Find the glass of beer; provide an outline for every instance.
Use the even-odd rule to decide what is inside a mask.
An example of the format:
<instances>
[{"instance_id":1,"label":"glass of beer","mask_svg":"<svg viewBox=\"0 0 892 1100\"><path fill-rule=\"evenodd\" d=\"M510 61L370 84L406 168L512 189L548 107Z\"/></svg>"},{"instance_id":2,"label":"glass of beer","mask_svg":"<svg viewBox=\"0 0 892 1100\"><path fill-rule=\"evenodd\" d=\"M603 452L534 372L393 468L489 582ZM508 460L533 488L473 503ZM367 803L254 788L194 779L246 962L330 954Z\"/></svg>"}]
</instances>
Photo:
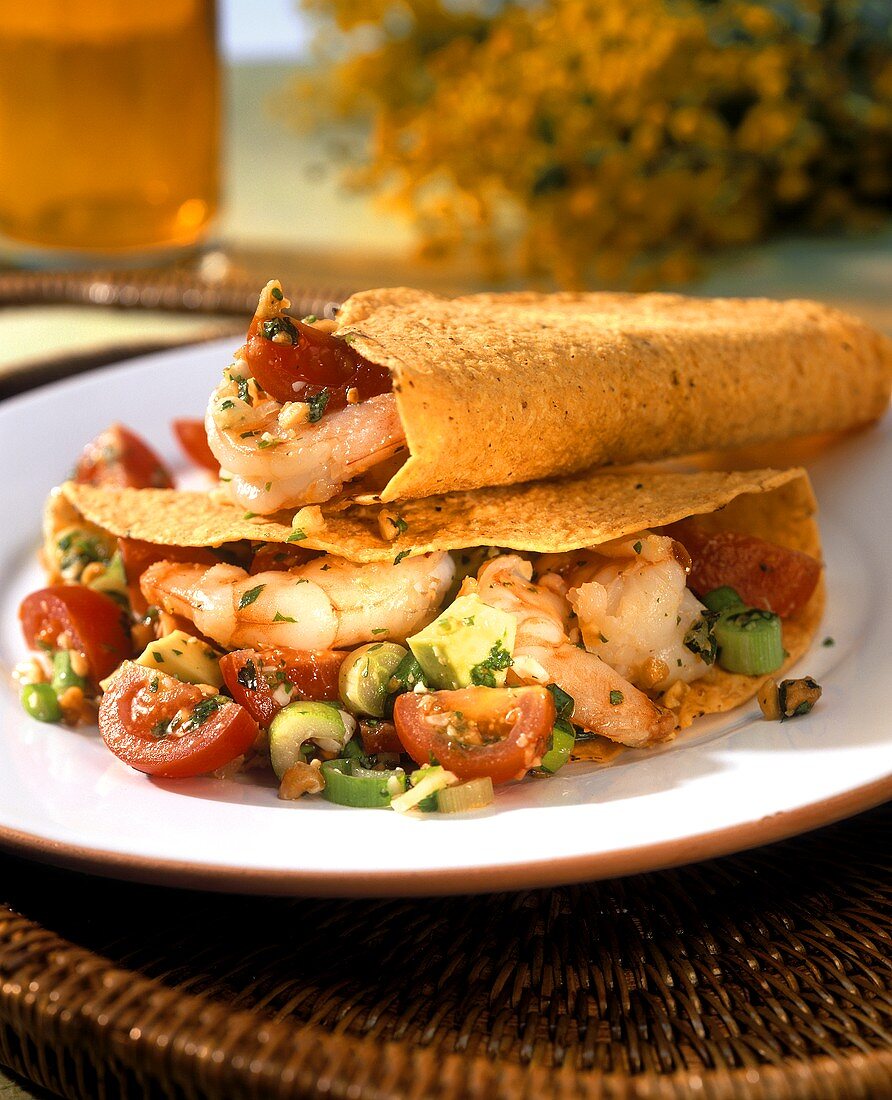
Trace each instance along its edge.
<instances>
[{"instance_id":1,"label":"glass of beer","mask_svg":"<svg viewBox=\"0 0 892 1100\"><path fill-rule=\"evenodd\" d=\"M214 0L0 0L0 252L20 263L42 265L147 262L191 248L208 232L218 206L220 85Z\"/></svg>"}]
</instances>

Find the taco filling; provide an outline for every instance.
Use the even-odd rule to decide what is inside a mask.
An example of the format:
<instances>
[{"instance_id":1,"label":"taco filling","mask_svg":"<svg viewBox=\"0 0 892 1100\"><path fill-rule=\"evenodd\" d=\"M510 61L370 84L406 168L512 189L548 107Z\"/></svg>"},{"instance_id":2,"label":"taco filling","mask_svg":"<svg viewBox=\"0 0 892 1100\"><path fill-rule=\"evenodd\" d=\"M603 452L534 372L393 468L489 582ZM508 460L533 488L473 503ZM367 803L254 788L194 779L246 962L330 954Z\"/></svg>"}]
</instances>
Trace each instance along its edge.
<instances>
[{"instance_id":1,"label":"taco filling","mask_svg":"<svg viewBox=\"0 0 892 1100\"><path fill-rule=\"evenodd\" d=\"M76 723L97 717L101 734L114 755L140 771L173 778L262 768L274 772L283 798L315 794L346 805L419 810L470 810L491 800L493 784L554 774L572 759L606 760L622 747L641 749L666 741L702 714L725 710L751 697L806 650L822 611L821 567L813 498L802 470L737 473L591 473L557 483L487 490L468 499L464 493L407 503L399 512L358 505L253 522L239 509L201 494L68 483L52 495L46 511L44 557L49 584L21 604L22 631L35 652L23 691L23 705L35 719Z\"/></svg>"}]
</instances>

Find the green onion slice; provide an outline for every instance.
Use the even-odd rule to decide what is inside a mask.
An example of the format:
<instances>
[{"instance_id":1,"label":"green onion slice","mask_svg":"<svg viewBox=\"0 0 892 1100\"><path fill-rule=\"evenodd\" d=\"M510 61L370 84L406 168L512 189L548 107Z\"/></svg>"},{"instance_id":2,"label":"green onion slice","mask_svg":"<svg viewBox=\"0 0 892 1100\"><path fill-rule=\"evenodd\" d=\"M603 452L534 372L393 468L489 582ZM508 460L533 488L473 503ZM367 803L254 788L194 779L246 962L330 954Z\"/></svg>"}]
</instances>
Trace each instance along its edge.
<instances>
[{"instance_id":1,"label":"green onion slice","mask_svg":"<svg viewBox=\"0 0 892 1100\"><path fill-rule=\"evenodd\" d=\"M491 777L485 776L470 780L466 782L439 790L436 795L437 801L437 809L443 813L456 813L477 810L489 805L495 797Z\"/></svg>"},{"instance_id":2,"label":"green onion slice","mask_svg":"<svg viewBox=\"0 0 892 1100\"><path fill-rule=\"evenodd\" d=\"M728 671L750 676L764 675L775 671L783 665L784 657L781 620L775 613L755 608L745 608L739 611L724 612L713 627L719 651L718 665Z\"/></svg>"},{"instance_id":3,"label":"green onion slice","mask_svg":"<svg viewBox=\"0 0 892 1100\"><path fill-rule=\"evenodd\" d=\"M553 775L568 762L575 744L575 730L571 723L563 719L558 719L555 723L547 751L542 757L541 768Z\"/></svg>"},{"instance_id":4,"label":"green onion slice","mask_svg":"<svg viewBox=\"0 0 892 1100\"><path fill-rule=\"evenodd\" d=\"M354 761L343 759L335 759L322 763L322 772L325 780L324 797L330 802L354 808L388 808L393 798L404 793L406 788L406 775L402 770L378 771L358 767Z\"/></svg>"}]
</instances>

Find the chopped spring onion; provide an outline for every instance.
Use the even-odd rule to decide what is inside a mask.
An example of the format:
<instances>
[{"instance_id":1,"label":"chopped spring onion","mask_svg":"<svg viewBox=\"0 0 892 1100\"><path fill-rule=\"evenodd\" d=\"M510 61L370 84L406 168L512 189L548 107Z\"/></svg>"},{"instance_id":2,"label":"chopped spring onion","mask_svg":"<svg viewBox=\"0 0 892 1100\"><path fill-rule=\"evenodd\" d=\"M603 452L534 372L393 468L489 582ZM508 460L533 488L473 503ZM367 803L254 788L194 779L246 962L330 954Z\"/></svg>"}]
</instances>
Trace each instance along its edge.
<instances>
[{"instance_id":1,"label":"chopped spring onion","mask_svg":"<svg viewBox=\"0 0 892 1100\"><path fill-rule=\"evenodd\" d=\"M26 684L22 689L21 698L22 706L29 715L39 721L51 723L60 721L62 717L62 712L57 695L50 684L44 683Z\"/></svg>"},{"instance_id":2,"label":"chopped spring onion","mask_svg":"<svg viewBox=\"0 0 892 1100\"><path fill-rule=\"evenodd\" d=\"M476 810L489 805L493 800L494 795L492 780L486 776L473 779L466 782L439 790L436 795L438 811L445 813L455 813Z\"/></svg>"},{"instance_id":3,"label":"chopped spring onion","mask_svg":"<svg viewBox=\"0 0 892 1100\"><path fill-rule=\"evenodd\" d=\"M60 650L53 655L53 671L52 688L56 694L60 695L70 688L74 686L86 691L87 684L85 679L73 670L71 659L71 653L66 650Z\"/></svg>"},{"instance_id":4,"label":"chopped spring onion","mask_svg":"<svg viewBox=\"0 0 892 1100\"><path fill-rule=\"evenodd\" d=\"M406 788L406 775L402 769L387 771L375 771L357 766L354 760L337 759L324 762L321 767L325 780L324 797L333 803L356 808L385 808L391 805L394 796L401 796Z\"/></svg>"},{"instance_id":5,"label":"chopped spring onion","mask_svg":"<svg viewBox=\"0 0 892 1100\"><path fill-rule=\"evenodd\" d=\"M783 664L784 656L781 621L779 617L772 612L754 608L744 609L722 613L714 626L714 630L719 652L718 665L727 671L752 676L763 675L775 671Z\"/></svg>"},{"instance_id":6,"label":"chopped spring onion","mask_svg":"<svg viewBox=\"0 0 892 1100\"><path fill-rule=\"evenodd\" d=\"M281 780L288 769L304 759L304 746L306 741L313 741L324 750L342 753L347 743L355 731L356 725L353 717L329 703L310 701L297 701L286 706L274 716L269 729L270 760L277 777Z\"/></svg>"},{"instance_id":7,"label":"chopped spring onion","mask_svg":"<svg viewBox=\"0 0 892 1100\"><path fill-rule=\"evenodd\" d=\"M351 712L379 717L384 717L386 696L391 679L408 654L406 647L394 643L381 641L364 645L351 652L341 666L339 676L339 693L345 705Z\"/></svg>"},{"instance_id":8,"label":"chopped spring onion","mask_svg":"<svg viewBox=\"0 0 892 1100\"><path fill-rule=\"evenodd\" d=\"M458 783L458 776L439 765L432 765L423 767L411 775L412 788L393 800L390 806L398 812L404 813L417 807L421 808L421 803L444 788Z\"/></svg>"},{"instance_id":9,"label":"chopped spring onion","mask_svg":"<svg viewBox=\"0 0 892 1100\"><path fill-rule=\"evenodd\" d=\"M704 595L702 599L703 604L711 611L720 613L734 609L742 609L745 605L735 589L729 586L721 586Z\"/></svg>"},{"instance_id":10,"label":"chopped spring onion","mask_svg":"<svg viewBox=\"0 0 892 1100\"><path fill-rule=\"evenodd\" d=\"M541 768L550 773L554 774L569 761L575 742L575 730L571 723L563 719L558 719L555 723L550 740L548 749L542 757Z\"/></svg>"}]
</instances>

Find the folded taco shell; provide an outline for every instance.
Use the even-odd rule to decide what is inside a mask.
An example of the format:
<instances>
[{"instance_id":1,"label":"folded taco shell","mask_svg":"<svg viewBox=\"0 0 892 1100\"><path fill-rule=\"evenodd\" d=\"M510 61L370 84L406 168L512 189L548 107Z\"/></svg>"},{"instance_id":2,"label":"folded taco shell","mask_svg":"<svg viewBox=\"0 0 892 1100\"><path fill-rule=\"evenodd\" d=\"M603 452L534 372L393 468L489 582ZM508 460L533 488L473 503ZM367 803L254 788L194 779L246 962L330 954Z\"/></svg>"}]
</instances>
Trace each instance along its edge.
<instances>
[{"instance_id":1,"label":"folded taco shell","mask_svg":"<svg viewBox=\"0 0 892 1100\"><path fill-rule=\"evenodd\" d=\"M381 499L391 501L489 485L513 484L605 465L616 465L853 427L879 417L888 406L892 381L892 343L861 321L815 302L756 299L700 299L667 294L563 293L482 294L449 300L416 290L400 288L364 292L347 299L338 316L338 328L365 357L391 370L410 457L386 485Z\"/></svg>"},{"instance_id":2,"label":"folded taco shell","mask_svg":"<svg viewBox=\"0 0 892 1100\"><path fill-rule=\"evenodd\" d=\"M485 489L403 502L398 511L371 506L302 510L293 526L290 515L256 518L206 494L158 490L109 489L68 483L61 488L65 499L89 522L113 534L168 546L218 546L243 540L277 543L297 542L299 546L338 555L357 562L395 561L405 554L488 545L528 552L558 552L596 545L625 535L694 517L708 527L750 533L821 558L814 497L804 470L782 470L669 472L662 470L586 473L557 481ZM714 667L702 680L670 689L661 700L674 711L682 728L702 714L728 710L753 697L765 679L735 675ZM800 614L784 621L785 669L806 651L821 619L824 597L822 582ZM580 755L603 759L601 740L580 747ZM393 541L381 532L403 528ZM312 523L300 528L304 513Z\"/></svg>"}]
</instances>

